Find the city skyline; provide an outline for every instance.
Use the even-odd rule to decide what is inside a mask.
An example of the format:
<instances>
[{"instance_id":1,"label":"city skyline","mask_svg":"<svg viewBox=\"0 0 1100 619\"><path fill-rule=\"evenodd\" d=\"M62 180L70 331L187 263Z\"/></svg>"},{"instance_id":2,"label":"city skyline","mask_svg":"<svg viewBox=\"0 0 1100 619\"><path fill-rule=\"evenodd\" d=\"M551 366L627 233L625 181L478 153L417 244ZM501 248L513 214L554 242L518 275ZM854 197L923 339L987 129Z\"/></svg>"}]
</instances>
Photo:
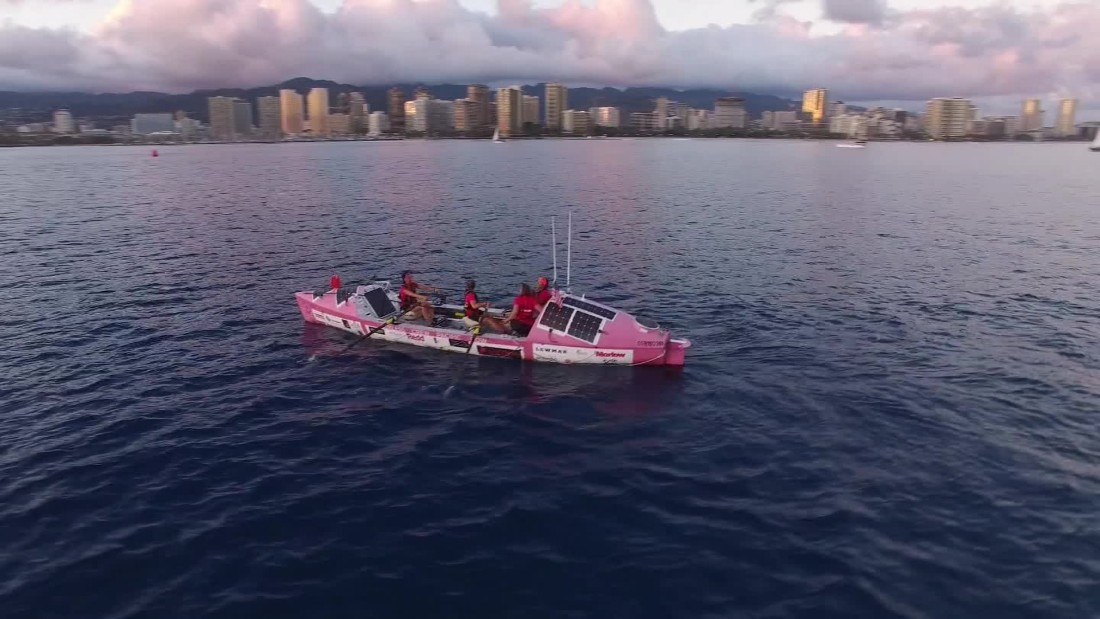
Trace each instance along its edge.
<instances>
[{"instance_id":1,"label":"city skyline","mask_svg":"<svg viewBox=\"0 0 1100 619\"><path fill-rule=\"evenodd\" d=\"M172 92L277 82L302 74L356 85L417 81L432 83L478 82L495 89L540 78L573 86L626 86L705 87L796 96L810 83L824 83L851 102L919 109L929 97L965 95L986 109L1009 113L1023 97L1077 98L1079 116L1100 108L1100 52L1092 41L1100 22L1100 4L1088 2L989 2L981 0L921 3L909 0L759 0L737 3L655 0L594 0L588 3L514 0L502 5L482 0L430 0L384 3L361 0L289 0L279 3L232 0L216 12L201 0L151 0L116 3L94 0L65 4L70 21L45 19L58 13L57 3L5 2L0 8L0 89L122 91L145 89Z\"/></svg>"}]
</instances>

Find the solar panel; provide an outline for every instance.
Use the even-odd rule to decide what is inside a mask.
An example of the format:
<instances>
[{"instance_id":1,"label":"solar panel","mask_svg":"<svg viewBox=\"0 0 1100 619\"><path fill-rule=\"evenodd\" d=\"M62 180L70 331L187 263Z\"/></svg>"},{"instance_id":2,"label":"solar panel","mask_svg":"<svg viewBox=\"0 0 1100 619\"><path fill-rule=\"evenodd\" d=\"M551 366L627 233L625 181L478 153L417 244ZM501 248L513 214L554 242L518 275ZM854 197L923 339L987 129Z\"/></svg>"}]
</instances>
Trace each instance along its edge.
<instances>
[{"instance_id":1,"label":"solar panel","mask_svg":"<svg viewBox=\"0 0 1100 619\"><path fill-rule=\"evenodd\" d=\"M542 316L540 324L554 330L565 331L570 319L575 311L571 308L565 307L560 307L555 303L548 303L545 308Z\"/></svg>"},{"instance_id":2,"label":"solar panel","mask_svg":"<svg viewBox=\"0 0 1100 619\"><path fill-rule=\"evenodd\" d=\"M563 304L585 311L610 320L615 317L616 312L573 297L567 297L563 300Z\"/></svg>"},{"instance_id":3,"label":"solar panel","mask_svg":"<svg viewBox=\"0 0 1100 619\"><path fill-rule=\"evenodd\" d=\"M594 342L599 332L602 321L600 317L583 312L578 311L573 321L568 330L569 335L583 340L589 342Z\"/></svg>"},{"instance_id":4,"label":"solar panel","mask_svg":"<svg viewBox=\"0 0 1100 619\"><path fill-rule=\"evenodd\" d=\"M376 316L381 318L385 318L395 313L396 309L384 290L380 288L374 288L367 291L363 295L370 305Z\"/></svg>"}]
</instances>

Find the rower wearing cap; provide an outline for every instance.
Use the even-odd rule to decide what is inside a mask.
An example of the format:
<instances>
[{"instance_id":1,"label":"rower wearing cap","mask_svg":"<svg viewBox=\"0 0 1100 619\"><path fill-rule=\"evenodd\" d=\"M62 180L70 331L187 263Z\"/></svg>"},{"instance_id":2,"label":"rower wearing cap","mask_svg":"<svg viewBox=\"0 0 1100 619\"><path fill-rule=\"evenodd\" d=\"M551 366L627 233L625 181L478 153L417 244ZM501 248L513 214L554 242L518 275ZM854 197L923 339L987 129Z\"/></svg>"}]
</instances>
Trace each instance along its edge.
<instances>
[{"instance_id":1,"label":"rower wearing cap","mask_svg":"<svg viewBox=\"0 0 1100 619\"><path fill-rule=\"evenodd\" d=\"M534 293L535 300L538 308L545 306L552 299L552 293L549 287L549 280L544 276L540 276L537 281L537 284Z\"/></svg>"},{"instance_id":2,"label":"rower wearing cap","mask_svg":"<svg viewBox=\"0 0 1100 619\"><path fill-rule=\"evenodd\" d=\"M404 271L402 275L402 285L399 292L400 307L407 319L423 318L430 326L434 321L434 311L429 298L418 291L422 290L429 292L440 292L438 288L418 283L414 280L412 271Z\"/></svg>"}]
</instances>

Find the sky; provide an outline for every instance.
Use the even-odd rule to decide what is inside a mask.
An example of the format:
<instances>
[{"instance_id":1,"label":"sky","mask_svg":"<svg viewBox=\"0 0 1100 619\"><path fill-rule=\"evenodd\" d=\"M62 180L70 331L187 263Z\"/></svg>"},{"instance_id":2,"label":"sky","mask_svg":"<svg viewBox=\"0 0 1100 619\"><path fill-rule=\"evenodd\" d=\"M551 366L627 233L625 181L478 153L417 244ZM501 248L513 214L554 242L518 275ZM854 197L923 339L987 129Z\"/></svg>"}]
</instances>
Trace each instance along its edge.
<instances>
[{"instance_id":1,"label":"sky","mask_svg":"<svg viewBox=\"0 0 1100 619\"><path fill-rule=\"evenodd\" d=\"M1041 97L1052 114L1058 97L1074 97L1100 121L1100 0L120 0L0 0L0 90L189 91L199 88L261 86L300 76L357 84L482 82L496 85L558 81L573 85L699 87L795 97L806 88L827 87L832 99L910 107L936 95L972 97L988 113L1016 112L1023 97Z\"/></svg>"}]
</instances>

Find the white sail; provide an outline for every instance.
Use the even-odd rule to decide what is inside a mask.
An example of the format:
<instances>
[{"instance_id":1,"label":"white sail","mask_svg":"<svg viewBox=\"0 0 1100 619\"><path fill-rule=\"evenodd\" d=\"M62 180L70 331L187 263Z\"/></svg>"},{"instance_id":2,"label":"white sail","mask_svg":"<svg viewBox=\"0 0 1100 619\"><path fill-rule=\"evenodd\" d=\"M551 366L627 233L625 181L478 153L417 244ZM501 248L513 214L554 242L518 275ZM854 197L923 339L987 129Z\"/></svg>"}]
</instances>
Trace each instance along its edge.
<instances>
[{"instance_id":1,"label":"white sail","mask_svg":"<svg viewBox=\"0 0 1100 619\"><path fill-rule=\"evenodd\" d=\"M496 142L501 142L500 138L499 129L495 129L493 136L493 141Z\"/></svg>"},{"instance_id":2,"label":"white sail","mask_svg":"<svg viewBox=\"0 0 1100 619\"><path fill-rule=\"evenodd\" d=\"M1096 150L1100 151L1100 127L1098 127L1094 139L1090 145L1090 150Z\"/></svg>"}]
</instances>

